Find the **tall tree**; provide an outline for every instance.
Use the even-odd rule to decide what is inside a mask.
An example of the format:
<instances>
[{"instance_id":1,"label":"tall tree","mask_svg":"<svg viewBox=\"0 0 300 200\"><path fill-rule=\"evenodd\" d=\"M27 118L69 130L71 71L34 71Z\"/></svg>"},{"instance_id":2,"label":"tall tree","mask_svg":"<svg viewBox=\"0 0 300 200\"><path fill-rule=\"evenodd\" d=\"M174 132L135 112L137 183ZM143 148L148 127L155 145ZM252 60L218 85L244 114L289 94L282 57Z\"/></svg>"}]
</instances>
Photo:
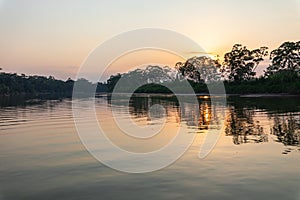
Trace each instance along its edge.
<instances>
[{"instance_id":1,"label":"tall tree","mask_svg":"<svg viewBox=\"0 0 300 200\"><path fill-rule=\"evenodd\" d=\"M256 74L254 70L259 64L263 59L264 57L268 55L267 47L260 47L259 49L249 50L248 50L246 46L242 46L241 44L235 44L230 52L226 53L224 56L224 60L223 65L221 69L223 76L227 78L231 81L239 82L245 80L249 80L253 78Z\"/></svg>"},{"instance_id":2,"label":"tall tree","mask_svg":"<svg viewBox=\"0 0 300 200\"><path fill-rule=\"evenodd\" d=\"M179 72L181 74L187 79L196 82L206 82L213 81L217 80L220 76L219 75L218 70L221 66L218 59L213 59L209 57L205 56L202 56L198 57L194 57L190 58L185 62L180 62L176 63L176 68Z\"/></svg>"},{"instance_id":3,"label":"tall tree","mask_svg":"<svg viewBox=\"0 0 300 200\"><path fill-rule=\"evenodd\" d=\"M280 71L292 71L299 72L300 68L300 41L296 42L285 42L278 48L274 50L270 53L270 58L272 62L270 66L267 68L266 75L271 75Z\"/></svg>"}]
</instances>

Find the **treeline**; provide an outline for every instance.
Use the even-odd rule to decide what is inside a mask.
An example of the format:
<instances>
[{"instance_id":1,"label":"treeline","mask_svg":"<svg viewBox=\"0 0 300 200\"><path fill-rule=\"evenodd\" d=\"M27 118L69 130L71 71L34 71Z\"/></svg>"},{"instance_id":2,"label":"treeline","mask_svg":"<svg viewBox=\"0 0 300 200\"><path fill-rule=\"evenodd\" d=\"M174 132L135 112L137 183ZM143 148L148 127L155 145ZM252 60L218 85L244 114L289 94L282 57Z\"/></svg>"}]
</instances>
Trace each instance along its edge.
<instances>
[{"instance_id":1,"label":"treeline","mask_svg":"<svg viewBox=\"0 0 300 200\"><path fill-rule=\"evenodd\" d=\"M272 94L276 93L285 94L300 94L300 76L295 73L291 72L282 72L273 76L265 78L265 77L256 78L252 80L247 81L237 82L224 81L224 86L227 94ZM165 94L172 93L167 87L157 84L150 84L144 85L138 88L135 92L138 93L161 93ZM192 81L189 81L196 94L197 93L209 93L206 83L196 83ZM178 90L178 84L171 83L167 83L166 86L170 85L170 89L177 85ZM184 91L184 89L180 90L178 91Z\"/></svg>"},{"instance_id":2,"label":"treeline","mask_svg":"<svg viewBox=\"0 0 300 200\"><path fill-rule=\"evenodd\" d=\"M300 77L298 73L294 71L291 71L287 70L285 71L281 71L270 76L257 78L247 81L243 81L239 83L235 82L226 81L225 80L224 85L228 94L262 94L271 93L294 94L300 94Z\"/></svg>"},{"instance_id":3,"label":"treeline","mask_svg":"<svg viewBox=\"0 0 300 200\"><path fill-rule=\"evenodd\" d=\"M223 61L222 63L217 55L216 59L207 56L193 57L184 62L178 62L175 67L181 77L189 81L196 93L209 93L206 83L211 82L223 81L227 93L232 94L267 93L279 93L300 94L300 41L296 42L285 42L276 49L271 51L269 55L268 47L261 47L257 49L249 50L247 47L240 44L235 44L230 52L229 52L224 55ZM150 83L139 88L136 92L157 93L157 92L168 93L165 87ZM255 70L268 55L269 57L270 63L262 75L258 77ZM113 90L115 84L123 76L119 74L111 77L108 81L108 85L109 92Z\"/></svg>"},{"instance_id":4,"label":"treeline","mask_svg":"<svg viewBox=\"0 0 300 200\"><path fill-rule=\"evenodd\" d=\"M30 94L55 94L63 96L72 96L73 88L75 81L69 78L68 80L64 81L55 79L53 76L46 77L42 76L27 76L24 74L19 75L15 73L10 73L0 72L0 95L7 95ZM107 85L102 83L97 83L97 92L107 92ZM93 86L93 84L87 80L83 79L76 80L83 83Z\"/></svg>"},{"instance_id":5,"label":"treeline","mask_svg":"<svg viewBox=\"0 0 300 200\"><path fill-rule=\"evenodd\" d=\"M206 83L211 82L218 82L221 80L224 84L227 93L232 94L263 93L279 93L300 94L300 41L296 42L285 42L276 49L268 53L268 47L261 47L257 49L251 50L240 44L235 44L230 52L226 53L222 62L220 61L219 57L214 58L205 56L193 57L184 62L178 62L175 66L177 73L175 78L170 77L168 70L157 67L150 68L145 71L140 70L136 70L132 73L112 75L105 83L92 83L84 79L75 80L87 86L97 87L96 92L112 92L115 86L123 76L127 79L126 84L133 85L140 81L140 78L147 78L147 82L143 86L138 88L135 92L142 93L170 93L171 91L166 87L162 86L153 80L158 79L166 81L164 86L180 87L180 80L188 80L196 93L209 93ZM25 94L40 94L55 93L63 95L71 95L75 81L71 79L64 81L55 79L54 77L33 76L19 75L15 73L10 73L0 72L0 95ZM259 65L268 55L270 60L269 65L261 76L257 77L255 70ZM148 73L151 68L152 72ZM121 86L126 88L126 85Z\"/></svg>"}]
</instances>

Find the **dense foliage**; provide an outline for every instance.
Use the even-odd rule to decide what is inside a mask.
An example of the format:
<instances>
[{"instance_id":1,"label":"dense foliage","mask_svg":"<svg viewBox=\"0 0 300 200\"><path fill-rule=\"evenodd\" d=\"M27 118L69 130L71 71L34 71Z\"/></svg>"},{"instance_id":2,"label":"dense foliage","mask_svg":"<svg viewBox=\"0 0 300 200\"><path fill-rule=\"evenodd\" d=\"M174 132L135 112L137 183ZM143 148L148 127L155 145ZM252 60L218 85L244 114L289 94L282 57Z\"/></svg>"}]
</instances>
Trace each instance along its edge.
<instances>
[{"instance_id":1,"label":"dense foliage","mask_svg":"<svg viewBox=\"0 0 300 200\"><path fill-rule=\"evenodd\" d=\"M216 60L206 56L201 56L199 57L193 57L189 59L185 62L184 63L180 62L176 63L175 67L178 71L179 73L183 75L183 77L194 82L201 83L218 80L220 75L219 71L218 73L218 68L222 67L218 59L216 59Z\"/></svg>"},{"instance_id":2,"label":"dense foliage","mask_svg":"<svg viewBox=\"0 0 300 200\"><path fill-rule=\"evenodd\" d=\"M267 47L261 47L258 49L252 50L248 50L244 45L244 47L240 44L235 44L230 52L229 52L224 55L224 60L222 68L221 66L221 71L224 77L231 81L240 82L244 80L248 80L253 79L256 74L254 70L263 59L264 56L267 56L268 52L267 51Z\"/></svg>"},{"instance_id":3,"label":"dense foliage","mask_svg":"<svg viewBox=\"0 0 300 200\"><path fill-rule=\"evenodd\" d=\"M47 77L41 76L27 76L23 74L19 75L15 73L10 73L0 72L0 95L6 95L29 94L57 94L65 96L71 96L73 89L74 81L69 78L67 81L58 80L51 76ZM98 83L97 88L97 92L106 92L107 88L106 84ZM83 81L87 84L91 85L92 83L84 79L80 79L76 81Z\"/></svg>"},{"instance_id":4,"label":"dense foliage","mask_svg":"<svg viewBox=\"0 0 300 200\"><path fill-rule=\"evenodd\" d=\"M190 58L185 62L178 62L175 67L176 75L167 67L149 66L143 70L139 69L123 74L112 75L107 81L107 83L97 83L97 92L112 92L115 86L122 77L123 84L136 85L141 81L143 85L134 91L140 93L168 93L172 92L166 87L169 86L180 88L180 81L186 78L197 93L208 93L206 83L211 82L223 81L228 94L269 93L279 93L300 94L300 41L296 42L285 42L270 53L270 65L266 70L264 75L259 78L255 77L254 69L261 63L268 54L267 47L262 47L253 50L249 50L240 44L235 44L230 52L224 55L223 63L221 64L219 60L204 56ZM56 79L52 77L18 75L14 73L10 73L0 72L0 95L23 94L40 94L55 93L65 95L71 95L73 90L74 81L70 79L64 81ZM96 86L94 84L84 79L78 79L86 85ZM163 82L165 86L159 84ZM121 87L126 87L122 84Z\"/></svg>"},{"instance_id":5,"label":"dense foliage","mask_svg":"<svg viewBox=\"0 0 300 200\"><path fill-rule=\"evenodd\" d=\"M300 77L296 72L290 71L282 71L268 77L264 77L253 79L249 81L244 81L239 83L227 81L224 82L225 87L228 94L261 94L272 93L295 94L300 94Z\"/></svg>"},{"instance_id":6,"label":"dense foliage","mask_svg":"<svg viewBox=\"0 0 300 200\"><path fill-rule=\"evenodd\" d=\"M266 76L274 74L278 72L285 71L294 71L299 73L300 65L300 41L296 42L284 42L279 48L272 51L270 55L270 58L272 62L270 66L268 67L266 72Z\"/></svg>"},{"instance_id":7,"label":"dense foliage","mask_svg":"<svg viewBox=\"0 0 300 200\"><path fill-rule=\"evenodd\" d=\"M73 81L71 80L64 81L53 79L55 78L51 76L47 77L37 76L25 76L24 74L20 75L18 75L14 73L6 73L2 72L1 74L0 72L0 94L14 94L37 93L66 93L70 91L72 91L73 85Z\"/></svg>"}]
</instances>

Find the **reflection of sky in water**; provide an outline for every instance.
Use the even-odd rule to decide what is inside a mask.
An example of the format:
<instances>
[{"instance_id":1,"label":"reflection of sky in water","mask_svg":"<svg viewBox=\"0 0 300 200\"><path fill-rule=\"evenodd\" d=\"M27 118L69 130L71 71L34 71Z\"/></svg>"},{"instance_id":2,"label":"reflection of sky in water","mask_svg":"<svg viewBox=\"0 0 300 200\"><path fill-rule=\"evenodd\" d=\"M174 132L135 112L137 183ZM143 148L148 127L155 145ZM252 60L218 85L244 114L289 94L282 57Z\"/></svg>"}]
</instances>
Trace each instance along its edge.
<instances>
[{"instance_id":1,"label":"reflection of sky in water","mask_svg":"<svg viewBox=\"0 0 300 200\"><path fill-rule=\"evenodd\" d=\"M230 98L228 107L231 111L226 123L237 130L226 136L224 132L214 150L203 160L198 159L199 146L205 138L207 125L211 125L214 113L209 104L209 99L201 97L200 116L190 114L195 107L186 103L184 110L178 109L176 102L171 99L152 98L152 104L158 103L164 106L169 126L163 131L167 134L161 136L154 144L141 143L136 146L129 144L118 135L116 127L111 125L113 121L109 115L106 99L97 99L96 104L98 118L118 144L129 150L152 150L163 145L172 138L179 120L186 120L186 128L193 132L199 128L195 142L182 158L172 165L160 171L153 173L134 175L117 172L106 167L96 161L83 147L76 133L72 117L71 104L70 100L38 102L27 106L13 107L0 107L0 169L1 173L0 186L4 199L57 199L62 196L66 199L99 199L99 195L104 199L133 199L137 196L141 196L145 199L235 199L241 197L245 199L294 199L299 193L299 179L300 147L290 145L290 135L285 140L286 133L299 133L300 127L299 98ZM130 112L135 121L141 125L148 123L148 99L139 97L132 101ZM118 106L122 116L126 107L114 101L112 106ZM260 140L262 135L267 133L269 140L265 141ZM264 133L259 132L258 125L262 126ZM88 116L84 121L89 124ZM275 134L270 134L270 127Z\"/></svg>"}]
</instances>

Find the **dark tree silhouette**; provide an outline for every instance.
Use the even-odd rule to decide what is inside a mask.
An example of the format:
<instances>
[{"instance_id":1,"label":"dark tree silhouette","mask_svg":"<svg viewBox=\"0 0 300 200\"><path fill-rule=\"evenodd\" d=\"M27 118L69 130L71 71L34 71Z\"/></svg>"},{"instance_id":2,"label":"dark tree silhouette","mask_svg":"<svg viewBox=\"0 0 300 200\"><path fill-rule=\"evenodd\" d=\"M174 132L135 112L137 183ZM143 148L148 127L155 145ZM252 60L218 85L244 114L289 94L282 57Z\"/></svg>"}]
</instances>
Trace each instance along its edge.
<instances>
[{"instance_id":1,"label":"dark tree silhouette","mask_svg":"<svg viewBox=\"0 0 300 200\"><path fill-rule=\"evenodd\" d=\"M253 50L249 50L245 47L247 46L243 46L240 44L235 44L230 52L226 53L224 56L224 60L223 65L221 69L222 75L232 81L240 82L244 80L249 80L253 78L253 77L257 74L253 71L268 53L267 51L268 47L261 47L258 49Z\"/></svg>"},{"instance_id":2,"label":"dark tree silhouette","mask_svg":"<svg viewBox=\"0 0 300 200\"><path fill-rule=\"evenodd\" d=\"M277 114L273 117L274 121L274 125L271 129L271 134L278 136L276 142L280 142L287 146L299 146L300 142L300 123L299 118L295 117L291 112L289 116L285 116ZM290 152L290 151L291 150L287 149L281 153L286 154Z\"/></svg>"},{"instance_id":3,"label":"dark tree silhouette","mask_svg":"<svg viewBox=\"0 0 300 200\"><path fill-rule=\"evenodd\" d=\"M296 42L285 42L278 48L274 50L270 53L270 58L272 62L270 66L268 67L266 73L265 71L266 76L268 76L281 71L293 71L299 73L300 67L300 41Z\"/></svg>"},{"instance_id":4,"label":"dark tree silhouette","mask_svg":"<svg viewBox=\"0 0 300 200\"><path fill-rule=\"evenodd\" d=\"M122 74L112 75L107 81L107 83L92 83L87 80L77 80L84 86L95 88L97 92L112 92L116 84L122 76L123 84L120 85L123 92L127 91L126 84L130 86L142 83L145 84L139 88L134 92L153 93L173 93L166 87L160 86L162 82L168 86L182 90L182 79L187 79L196 93L208 93L207 83L211 81L219 80L222 75L225 80L224 85L227 93L236 94L263 93L277 93L300 94L300 41L296 42L285 42L279 48L272 51L270 57L272 62L265 73L265 76L248 81L256 76L254 70L268 53L268 47L261 47L257 49L250 50L240 44L235 44L230 52L226 53L224 57L223 65L221 66L219 59L213 59L207 56L193 57L184 62L178 62L175 67L177 71L167 67L149 66L145 69L138 69ZM47 77L39 76L29 76L24 74L18 75L15 73L5 73L0 67L0 95L29 94L72 94L73 86L76 81L69 79L66 81L58 80L51 76Z\"/></svg>"},{"instance_id":5,"label":"dark tree silhouette","mask_svg":"<svg viewBox=\"0 0 300 200\"><path fill-rule=\"evenodd\" d=\"M116 75L111 75L110 77L107 81L107 87L109 92L112 92L115 86L121 77L121 74L119 73Z\"/></svg>"},{"instance_id":6,"label":"dark tree silhouette","mask_svg":"<svg viewBox=\"0 0 300 200\"><path fill-rule=\"evenodd\" d=\"M79 79L75 81L69 78L65 81L55 79L53 76L46 77L42 76L28 76L24 74L19 75L15 73L11 73L1 72L0 75L0 95L8 95L31 94L37 95L42 94L54 94L58 97L68 97L72 95L73 90L73 86L75 82L79 82L83 92L90 88L96 88L96 83L92 83L85 79ZM107 92L106 84L98 83L97 92Z\"/></svg>"},{"instance_id":7,"label":"dark tree silhouette","mask_svg":"<svg viewBox=\"0 0 300 200\"><path fill-rule=\"evenodd\" d=\"M246 109L244 108L234 107L230 107L229 114L226 122L225 131L226 136L232 136L233 140L233 143L237 145L245 143L258 143L267 142L268 138L266 134L265 134L262 126L260 126L260 122L258 121L254 121L253 118L253 110Z\"/></svg>"},{"instance_id":8,"label":"dark tree silhouette","mask_svg":"<svg viewBox=\"0 0 300 200\"><path fill-rule=\"evenodd\" d=\"M221 66L218 59L216 59L216 60L206 56L202 56L198 57L194 57L190 58L185 62L180 62L176 63L175 67L183 76L185 78L192 81L199 83L200 82L204 83L202 82L217 81L220 76L218 72L218 70Z\"/></svg>"}]
</instances>

